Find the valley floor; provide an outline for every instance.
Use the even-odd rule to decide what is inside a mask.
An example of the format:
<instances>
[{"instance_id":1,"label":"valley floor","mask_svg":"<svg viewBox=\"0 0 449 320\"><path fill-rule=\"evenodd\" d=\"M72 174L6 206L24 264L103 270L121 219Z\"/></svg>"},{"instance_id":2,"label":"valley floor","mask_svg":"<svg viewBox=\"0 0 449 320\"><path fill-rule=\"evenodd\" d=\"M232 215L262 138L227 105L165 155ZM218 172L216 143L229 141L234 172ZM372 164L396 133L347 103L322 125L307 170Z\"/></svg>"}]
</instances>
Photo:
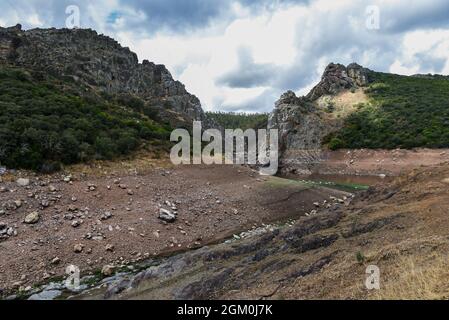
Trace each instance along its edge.
<instances>
[{"instance_id":1,"label":"valley floor","mask_svg":"<svg viewBox=\"0 0 449 320\"><path fill-rule=\"evenodd\" d=\"M64 277L67 265L79 266L82 274L97 274L106 265L111 265L118 269L155 257L223 241L237 233L261 226L265 223L284 221L298 218L315 209L314 202L322 202L331 196L341 198L349 195L345 192L273 177L261 177L253 170L239 166L185 166L174 168L159 168L140 173L136 170L124 174L112 171L99 175L93 175L88 172L74 173L69 182L60 175L30 178L30 186L19 187L15 181L1 183L0 202L3 206L3 214L0 218L3 232L0 241L0 288L5 294L19 291L26 295L34 285ZM166 223L159 219L160 208L173 210L176 206L177 220L173 223ZM25 217L34 211L39 215L39 220L33 224L24 223Z\"/></svg>"},{"instance_id":2,"label":"valley floor","mask_svg":"<svg viewBox=\"0 0 449 320\"><path fill-rule=\"evenodd\" d=\"M332 185L270 177L262 177L249 168L238 166L182 166L174 168L160 167L149 170L135 169L119 172L113 168L99 167L74 171L70 182L60 175L32 178L29 187L19 187L14 181L1 183L0 201L4 208L0 223L12 234L3 233L0 245L0 285L4 298L13 293L25 298L68 297L79 299L371 299L394 298L449 299L448 269L449 257L449 162L411 170L394 179L356 193L355 197L344 191L349 185ZM83 277L83 289L79 294L64 291L61 284L67 265L79 266ZM379 266L381 290L366 290L366 268L370 265ZM175 223L165 223L158 218L160 208L171 209L176 206L178 214ZM39 212L39 220L34 224L23 223L26 216L33 211ZM42 288L36 285L53 283ZM103 276L101 269L109 266Z\"/></svg>"},{"instance_id":3,"label":"valley floor","mask_svg":"<svg viewBox=\"0 0 449 320\"><path fill-rule=\"evenodd\" d=\"M84 299L273 299L449 299L449 254L449 163L433 167L414 170L402 176L389 185L377 186L357 195L348 207L332 207L310 217L302 217L296 223L251 238L203 248L176 255L164 261L154 261L153 265L136 274L126 275L113 279L102 287L87 292L75 298ZM379 290L367 290L366 283L368 277L367 267L373 265L379 268Z\"/></svg>"}]
</instances>

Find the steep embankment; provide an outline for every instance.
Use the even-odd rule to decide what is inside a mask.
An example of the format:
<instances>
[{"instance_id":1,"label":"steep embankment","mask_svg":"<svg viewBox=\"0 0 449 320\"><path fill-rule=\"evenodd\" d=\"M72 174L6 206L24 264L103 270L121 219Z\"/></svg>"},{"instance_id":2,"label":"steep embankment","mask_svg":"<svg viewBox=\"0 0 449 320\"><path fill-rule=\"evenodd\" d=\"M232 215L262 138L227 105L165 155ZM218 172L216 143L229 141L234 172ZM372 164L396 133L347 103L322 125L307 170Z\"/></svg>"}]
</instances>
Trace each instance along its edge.
<instances>
[{"instance_id":1,"label":"steep embankment","mask_svg":"<svg viewBox=\"0 0 449 320\"><path fill-rule=\"evenodd\" d=\"M110 158L131 152L146 142L160 145L159 139L166 140L170 127L192 127L192 120L203 120L203 127L214 125L205 115L197 98L187 92L183 84L174 80L165 66L155 64L146 60L139 64L137 55L108 37L97 34L94 30L72 29L34 29L25 31L19 26L8 28L0 28L0 75L1 97L0 160L3 165L35 169L49 169L64 164L99 158Z\"/></svg>"},{"instance_id":2,"label":"steep embankment","mask_svg":"<svg viewBox=\"0 0 449 320\"><path fill-rule=\"evenodd\" d=\"M442 299L449 297L448 274L447 268L449 243L448 236L449 219L447 215L449 208L449 164L424 169L416 170L402 176L387 186L377 186L361 194L348 206L321 210L317 216L301 218L295 225L269 231L251 238L209 247L177 255L162 261L154 260L142 271L135 275L126 275L106 280L109 286L86 293L77 298L144 299L321 299L383 298ZM380 290L369 291L365 286L367 265L377 265L380 269Z\"/></svg>"},{"instance_id":3,"label":"steep embankment","mask_svg":"<svg viewBox=\"0 0 449 320\"><path fill-rule=\"evenodd\" d=\"M282 172L287 173L295 172L300 174L325 173L334 171L339 165L340 154L347 152L348 165L343 168L345 174L397 174L414 163L415 166L440 163L446 159L445 150L441 150L438 155L427 161L428 150L419 149L412 151L387 151L392 149L433 148L449 148L449 81L444 77L402 76L375 72L355 64L346 67L339 64L330 64L326 69L320 82L307 96L298 98L293 92L289 91L281 97L270 117L269 126L280 130L280 143L282 150ZM367 151L362 149L376 149L377 167L373 167L370 159L362 155ZM394 168L380 166L391 161L395 162ZM334 154L328 150L345 149L355 150L355 152L344 150ZM408 153L399 162L397 154ZM352 153L359 154L358 158L352 157ZM357 160L358 166L352 166ZM378 158L383 153L385 158Z\"/></svg>"}]
</instances>

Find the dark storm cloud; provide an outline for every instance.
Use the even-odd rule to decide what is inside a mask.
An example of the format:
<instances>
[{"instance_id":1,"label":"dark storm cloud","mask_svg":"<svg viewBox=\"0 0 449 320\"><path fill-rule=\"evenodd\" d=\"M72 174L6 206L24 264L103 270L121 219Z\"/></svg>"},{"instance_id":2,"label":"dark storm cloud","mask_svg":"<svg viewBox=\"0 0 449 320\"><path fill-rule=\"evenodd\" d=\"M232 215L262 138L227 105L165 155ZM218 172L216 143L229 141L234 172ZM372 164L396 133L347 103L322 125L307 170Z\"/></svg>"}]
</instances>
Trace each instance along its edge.
<instances>
[{"instance_id":1,"label":"dark storm cloud","mask_svg":"<svg viewBox=\"0 0 449 320\"><path fill-rule=\"evenodd\" d=\"M137 11L143 12L147 18L142 26L146 27L148 32L154 31L160 29L167 29L176 32L182 33L190 30L207 26L214 19L224 19L229 18L228 13L230 9L230 1L224 0L191 0L187 1L165 0L150 0L146 1L138 0L122 0L121 3L124 7L130 7ZM129 24L133 24L133 21L128 21Z\"/></svg>"},{"instance_id":2,"label":"dark storm cloud","mask_svg":"<svg viewBox=\"0 0 449 320\"><path fill-rule=\"evenodd\" d=\"M427 28L447 28L449 25L449 1L445 0L424 1L420 0L411 0L393 4L386 3L382 6L380 6L382 21L387 32L399 33Z\"/></svg>"}]
</instances>

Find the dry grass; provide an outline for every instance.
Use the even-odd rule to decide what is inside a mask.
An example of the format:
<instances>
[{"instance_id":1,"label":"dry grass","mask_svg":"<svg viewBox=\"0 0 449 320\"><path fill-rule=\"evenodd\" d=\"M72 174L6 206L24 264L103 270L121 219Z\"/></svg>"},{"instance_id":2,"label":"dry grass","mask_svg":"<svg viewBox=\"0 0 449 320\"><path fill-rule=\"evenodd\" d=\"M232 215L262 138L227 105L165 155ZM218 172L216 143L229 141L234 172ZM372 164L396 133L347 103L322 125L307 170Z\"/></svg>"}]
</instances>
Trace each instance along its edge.
<instances>
[{"instance_id":1,"label":"dry grass","mask_svg":"<svg viewBox=\"0 0 449 320\"><path fill-rule=\"evenodd\" d=\"M448 256L438 256L433 256L419 262L413 257L402 258L390 276L388 276L389 280L381 284L381 289L371 298L385 300L440 300L449 298L449 261Z\"/></svg>"},{"instance_id":2,"label":"dry grass","mask_svg":"<svg viewBox=\"0 0 449 320\"><path fill-rule=\"evenodd\" d=\"M361 103L368 103L369 100L362 87L354 92L347 90L342 92L335 96L325 96L318 101L318 105L322 108L329 103L333 103L335 110L330 114L326 114L331 118L345 118L349 116L353 112L357 111L357 105Z\"/></svg>"}]
</instances>

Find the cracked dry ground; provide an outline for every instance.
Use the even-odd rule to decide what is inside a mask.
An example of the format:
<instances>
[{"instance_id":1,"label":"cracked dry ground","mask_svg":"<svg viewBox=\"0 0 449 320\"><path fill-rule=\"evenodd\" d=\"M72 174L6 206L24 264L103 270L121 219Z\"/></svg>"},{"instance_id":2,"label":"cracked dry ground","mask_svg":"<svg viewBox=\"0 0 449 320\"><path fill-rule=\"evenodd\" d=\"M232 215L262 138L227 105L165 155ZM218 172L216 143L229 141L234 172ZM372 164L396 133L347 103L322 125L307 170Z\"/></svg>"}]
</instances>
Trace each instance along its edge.
<instances>
[{"instance_id":1,"label":"cracked dry ground","mask_svg":"<svg viewBox=\"0 0 449 320\"><path fill-rule=\"evenodd\" d=\"M262 177L249 168L237 166L185 166L172 169L154 169L147 173L119 174L110 173L104 176L74 173L71 184L61 180L61 175L32 177L28 187L20 187L14 182L1 182L0 202L3 213L0 217L1 230L13 230L18 234L9 236L3 233L0 239L0 294L6 295L64 276L66 267L73 264L79 267L83 275L96 272L109 263L118 266L132 264L149 258L218 242L237 233L268 222L297 218L314 209L313 202L326 200L331 196L341 197L345 194L339 191L303 185L298 183L284 183L282 179L271 177ZM179 217L175 223L167 224L158 219L160 205L164 208L166 200L177 205ZM31 212L39 212L39 221L34 224L25 224L24 219Z\"/></svg>"},{"instance_id":2,"label":"cracked dry ground","mask_svg":"<svg viewBox=\"0 0 449 320\"><path fill-rule=\"evenodd\" d=\"M448 251L449 247L449 163L434 167L417 169L398 178L388 186L378 186L358 195L349 207L322 212L314 217L302 217L294 226L230 244L220 244L176 255L137 274L117 281L108 287L82 294L77 298L142 299L353 299L361 298L382 299L449 299ZM377 265L381 272L381 291L368 291L365 286L367 265Z\"/></svg>"}]
</instances>

